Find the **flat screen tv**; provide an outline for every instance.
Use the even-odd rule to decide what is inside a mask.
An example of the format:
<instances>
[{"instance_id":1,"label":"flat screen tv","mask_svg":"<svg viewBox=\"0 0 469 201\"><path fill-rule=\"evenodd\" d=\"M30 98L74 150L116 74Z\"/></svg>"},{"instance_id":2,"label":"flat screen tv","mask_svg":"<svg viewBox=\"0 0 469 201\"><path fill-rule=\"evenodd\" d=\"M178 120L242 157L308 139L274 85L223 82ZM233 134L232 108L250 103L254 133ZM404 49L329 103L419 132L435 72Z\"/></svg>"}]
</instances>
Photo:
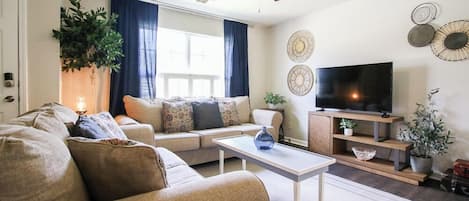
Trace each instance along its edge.
<instances>
[{"instance_id":1,"label":"flat screen tv","mask_svg":"<svg viewBox=\"0 0 469 201\"><path fill-rule=\"evenodd\" d=\"M392 94L393 72L393 68L392 62L387 63L383 63L338 67L318 68L316 71L317 82L316 99L316 107L323 109L331 109L350 110L370 112L379 112L384 114L392 112Z\"/></svg>"}]
</instances>

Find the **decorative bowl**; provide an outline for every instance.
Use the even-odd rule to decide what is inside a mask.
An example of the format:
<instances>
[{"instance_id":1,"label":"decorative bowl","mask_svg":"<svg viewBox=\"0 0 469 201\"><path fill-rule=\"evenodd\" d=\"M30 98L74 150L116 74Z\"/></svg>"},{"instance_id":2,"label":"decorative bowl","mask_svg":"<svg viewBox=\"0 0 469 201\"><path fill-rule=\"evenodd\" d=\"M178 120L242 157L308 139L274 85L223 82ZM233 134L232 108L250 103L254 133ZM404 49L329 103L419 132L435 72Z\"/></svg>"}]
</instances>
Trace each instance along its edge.
<instances>
[{"instance_id":1,"label":"decorative bowl","mask_svg":"<svg viewBox=\"0 0 469 201\"><path fill-rule=\"evenodd\" d=\"M357 159L365 161L370 160L376 155L376 150L360 147L352 147L353 152Z\"/></svg>"}]
</instances>

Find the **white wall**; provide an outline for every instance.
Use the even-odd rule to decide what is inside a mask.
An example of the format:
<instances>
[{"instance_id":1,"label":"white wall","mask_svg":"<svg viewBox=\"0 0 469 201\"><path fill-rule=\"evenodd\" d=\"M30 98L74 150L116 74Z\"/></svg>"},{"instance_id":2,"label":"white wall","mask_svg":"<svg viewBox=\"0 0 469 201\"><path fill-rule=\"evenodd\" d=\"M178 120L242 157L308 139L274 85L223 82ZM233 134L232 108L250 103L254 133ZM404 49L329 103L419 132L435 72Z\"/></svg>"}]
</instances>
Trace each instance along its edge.
<instances>
[{"instance_id":1,"label":"white wall","mask_svg":"<svg viewBox=\"0 0 469 201\"><path fill-rule=\"evenodd\" d=\"M452 161L458 158L469 159L469 116L469 109L467 105L469 98L469 91L464 87L469 85L469 61L453 62L446 62L439 59L432 54L430 47L416 48L409 45L407 41L408 31L414 26L410 19L410 15L413 9L419 4L427 1L417 0L350 0L330 8L295 19L293 19L271 28L269 46L270 51L269 64L271 81L269 82L270 90L286 95L288 100L285 129L288 137L303 140L307 140L307 112L315 109L315 92L314 88L308 95L301 97L289 93L286 82L288 71L296 64L287 57L286 48L288 39L293 32L302 29L309 29L314 35L315 47L312 57L305 63L312 68L336 66L372 63L390 61L394 62L394 79L393 108L394 114L408 117L415 109L415 103L425 101L425 95L430 89L440 87L441 91L436 98L442 114L446 116L446 123L456 136L456 143L451 146L448 154L443 157L437 158L434 168L441 170L450 166ZM441 10L441 15L432 23L436 28L454 20L469 19L468 7L469 1L465 0L454 0L450 1L438 0Z\"/></svg>"},{"instance_id":2,"label":"white wall","mask_svg":"<svg viewBox=\"0 0 469 201\"><path fill-rule=\"evenodd\" d=\"M60 24L60 12L61 0L43 0L39 1L35 0L27 0L27 22L28 70L28 97L22 101L28 101L29 108L36 108L44 103L53 101L58 102L60 101L60 73L59 44L52 36L52 29L58 29Z\"/></svg>"},{"instance_id":3,"label":"white wall","mask_svg":"<svg viewBox=\"0 0 469 201\"><path fill-rule=\"evenodd\" d=\"M215 36L223 36L223 21L218 19L204 17L187 13L180 12L173 10L168 9L160 6L158 13L158 26L170 29L174 29L183 31L196 33Z\"/></svg>"}]
</instances>

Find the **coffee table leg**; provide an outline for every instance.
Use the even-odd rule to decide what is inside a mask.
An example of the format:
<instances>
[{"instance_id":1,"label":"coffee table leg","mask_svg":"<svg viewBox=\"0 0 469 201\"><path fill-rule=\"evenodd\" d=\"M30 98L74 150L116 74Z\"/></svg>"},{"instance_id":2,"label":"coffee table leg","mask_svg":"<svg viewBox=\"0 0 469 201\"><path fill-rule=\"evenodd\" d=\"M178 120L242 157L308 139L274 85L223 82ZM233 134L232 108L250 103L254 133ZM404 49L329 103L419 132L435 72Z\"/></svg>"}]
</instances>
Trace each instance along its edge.
<instances>
[{"instance_id":1,"label":"coffee table leg","mask_svg":"<svg viewBox=\"0 0 469 201\"><path fill-rule=\"evenodd\" d=\"M246 160L244 159L242 159L242 170L246 170Z\"/></svg>"},{"instance_id":2,"label":"coffee table leg","mask_svg":"<svg viewBox=\"0 0 469 201\"><path fill-rule=\"evenodd\" d=\"M319 201L323 201L323 188L324 188L323 184L324 186L323 181L324 183L323 173L320 173L319 175L319 179L318 183L319 181L318 198Z\"/></svg>"},{"instance_id":3,"label":"coffee table leg","mask_svg":"<svg viewBox=\"0 0 469 201\"><path fill-rule=\"evenodd\" d=\"M301 195L301 186L300 184L302 183L295 181L293 182L294 186L294 201L300 201Z\"/></svg>"},{"instance_id":4,"label":"coffee table leg","mask_svg":"<svg viewBox=\"0 0 469 201\"><path fill-rule=\"evenodd\" d=\"M219 168L220 174L223 174L224 172L224 152L223 150L219 150Z\"/></svg>"}]
</instances>

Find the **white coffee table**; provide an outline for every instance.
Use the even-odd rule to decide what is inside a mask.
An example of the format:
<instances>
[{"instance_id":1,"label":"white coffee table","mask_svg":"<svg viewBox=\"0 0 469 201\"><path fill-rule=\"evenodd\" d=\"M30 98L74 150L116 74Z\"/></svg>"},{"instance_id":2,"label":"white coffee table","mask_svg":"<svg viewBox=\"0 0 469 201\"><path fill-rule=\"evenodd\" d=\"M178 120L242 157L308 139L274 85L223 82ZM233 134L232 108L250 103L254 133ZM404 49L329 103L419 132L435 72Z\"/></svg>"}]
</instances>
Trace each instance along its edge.
<instances>
[{"instance_id":1,"label":"white coffee table","mask_svg":"<svg viewBox=\"0 0 469 201\"><path fill-rule=\"evenodd\" d=\"M288 146L276 143L273 149L269 150L259 150L255 147L252 136L244 135L213 139L213 142L219 146L219 156L220 174L223 174L224 170L224 152L229 153L241 159L242 159L242 169L246 170L246 160L272 171L278 174L293 180L294 196L294 201L299 201L301 193L300 190L300 182L316 175L319 175L318 201L323 201L323 173L327 171L329 166L335 163L336 159L325 156L303 150Z\"/></svg>"}]
</instances>

